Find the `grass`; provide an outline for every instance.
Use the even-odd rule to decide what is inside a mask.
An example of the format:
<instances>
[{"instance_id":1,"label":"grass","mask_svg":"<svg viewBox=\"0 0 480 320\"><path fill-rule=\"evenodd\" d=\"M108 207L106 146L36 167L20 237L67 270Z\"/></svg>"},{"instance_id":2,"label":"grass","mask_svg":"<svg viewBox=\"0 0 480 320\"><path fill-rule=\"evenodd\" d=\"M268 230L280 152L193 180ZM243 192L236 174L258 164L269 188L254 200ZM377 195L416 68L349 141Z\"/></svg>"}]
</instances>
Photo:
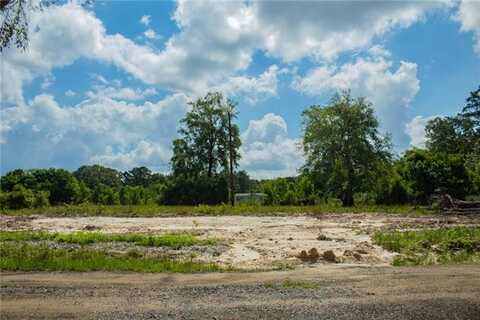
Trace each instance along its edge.
<instances>
[{"instance_id":1,"label":"grass","mask_svg":"<svg viewBox=\"0 0 480 320\"><path fill-rule=\"evenodd\" d=\"M0 231L0 242L9 241L52 241L62 243L71 243L83 245L99 242L126 242L141 246L164 247L170 247L176 249L183 247L198 245L205 246L218 244L216 239L198 239L195 235L188 233L176 233L160 235L152 235L137 233L111 234L96 232L91 232L53 233L41 231Z\"/></svg>"},{"instance_id":2,"label":"grass","mask_svg":"<svg viewBox=\"0 0 480 320\"><path fill-rule=\"evenodd\" d=\"M0 212L5 215L16 216L41 215L48 216L104 216L127 217L179 216L191 216L210 215L214 216L227 215L257 215L262 216L311 215L315 215L327 213L366 213L371 212L394 213L409 215L421 215L435 213L431 210L408 205L400 206L359 205L354 207L345 208L333 202L330 204L323 204L312 206L271 206L249 205L240 205L233 207L226 205L219 205L211 206L207 205L191 206L173 206L141 205L133 206L115 205L107 206L90 204L58 206L41 208L23 209L16 210L4 209Z\"/></svg>"},{"instance_id":3,"label":"grass","mask_svg":"<svg viewBox=\"0 0 480 320\"><path fill-rule=\"evenodd\" d=\"M375 243L390 251L401 253L393 260L393 265L399 266L412 265L446 264L455 263L480 263L480 228L456 227L451 228L446 228L430 230L412 231L376 232L373 237Z\"/></svg>"},{"instance_id":4,"label":"grass","mask_svg":"<svg viewBox=\"0 0 480 320\"><path fill-rule=\"evenodd\" d=\"M78 272L95 271L106 271L121 272L125 271L144 272L176 272L180 273L207 272L230 271L212 263L207 263L195 262L191 260L179 261L166 258L155 258L129 254L119 255L112 255L102 251L82 248L69 250L65 249L51 248L45 245L39 245L25 244L21 245L5 242L0 244L0 270L5 271L74 271Z\"/></svg>"}]
</instances>

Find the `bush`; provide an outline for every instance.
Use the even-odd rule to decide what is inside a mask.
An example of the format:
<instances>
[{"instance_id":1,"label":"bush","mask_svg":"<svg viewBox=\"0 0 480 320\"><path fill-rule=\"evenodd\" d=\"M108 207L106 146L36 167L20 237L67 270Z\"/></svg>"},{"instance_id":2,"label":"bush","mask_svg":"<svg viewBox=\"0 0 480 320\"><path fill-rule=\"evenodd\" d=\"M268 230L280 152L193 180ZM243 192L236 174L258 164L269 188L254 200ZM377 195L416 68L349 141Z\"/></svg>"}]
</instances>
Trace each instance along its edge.
<instances>
[{"instance_id":1,"label":"bush","mask_svg":"<svg viewBox=\"0 0 480 320\"><path fill-rule=\"evenodd\" d=\"M33 206L36 208L40 208L47 207L50 205L49 198L49 192L45 191L39 191L35 193L34 202Z\"/></svg>"},{"instance_id":2,"label":"bush","mask_svg":"<svg viewBox=\"0 0 480 320\"><path fill-rule=\"evenodd\" d=\"M27 189L21 185L17 185L13 187L13 191L5 193L2 197L3 198L2 202L6 208L14 209L31 208L34 206L35 200L35 195L31 190Z\"/></svg>"}]
</instances>

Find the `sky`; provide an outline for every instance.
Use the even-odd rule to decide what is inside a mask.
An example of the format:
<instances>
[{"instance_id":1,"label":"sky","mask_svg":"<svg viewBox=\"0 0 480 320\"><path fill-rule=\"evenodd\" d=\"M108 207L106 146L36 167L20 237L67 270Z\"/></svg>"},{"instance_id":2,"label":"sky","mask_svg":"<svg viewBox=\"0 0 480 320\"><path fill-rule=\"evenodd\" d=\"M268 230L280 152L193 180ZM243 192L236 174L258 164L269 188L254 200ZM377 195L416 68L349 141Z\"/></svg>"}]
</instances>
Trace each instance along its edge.
<instances>
[{"instance_id":1,"label":"sky","mask_svg":"<svg viewBox=\"0 0 480 320\"><path fill-rule=\"evenodd\" d=\"M480 85L480 1L293 1L101 1L97 0L93 6L84 7L73 1L30 13L30 44L25 53L12 47L1 54L0 77L1 110L0 127L0 174L16 169L59 167L74 170L85 164L98 164L123 170L144 165L157 172L169 173L172 140L176 138L180 121L188 110L188 103L210 91L219 91L238 103L240 132L242 140L240 168L256 178L266 178L295 175L304 162L301 146L302 130L302 111L312 105L327 105L334 93L348 89L353 95L366 97L371 103L380 122L382 134L391 134L395 152L399 155L408 148L425 146L424 126L432 117L450 115L460 111L468 94Z\"/></svg>"}]
</instances>

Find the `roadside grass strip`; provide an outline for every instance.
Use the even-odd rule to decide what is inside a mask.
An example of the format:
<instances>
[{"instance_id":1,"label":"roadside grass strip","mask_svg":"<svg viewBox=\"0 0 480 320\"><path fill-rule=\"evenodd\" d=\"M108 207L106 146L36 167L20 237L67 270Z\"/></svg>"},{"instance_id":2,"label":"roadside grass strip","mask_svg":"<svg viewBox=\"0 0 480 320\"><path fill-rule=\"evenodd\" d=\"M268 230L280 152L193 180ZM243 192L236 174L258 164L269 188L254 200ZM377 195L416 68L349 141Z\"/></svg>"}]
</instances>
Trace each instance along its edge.
<instances>
[{"instance_id":1,"label":"roadside grass strip","mask_svg":"<svg viewBox=\"0 0 480 320\"><path fill-rule=\"evenodd\" d=\"M219 242L215 239L198 239L195 235L188 233L175 233L159 235L153 235L137 233L112 234L97 232L78 232L66 233L38 231L0 231L0 242L11 241L51 241L61 243L68 243L84 245L100 242L126 242L141 246L160 247L169 247L175 249L191 246L207 246L214 245Z\"/></svg>"},{"instance_id":2,"label":"roadside grass strip","mask_svg":"<svg viewBox=\"0 0 480 320\"><path fill-rule=\"evenodd\" d=\"M96 271L127 272L125 271L157 273L161 272L184 273L209 272L230 271L213 263L205 263L188 260L175 260L167 258L157 258L140 256L128 254L117 254L113 255L103 251L82 248L78 249L68 249L50 248L44 244L37 245L2 242L0 245L0 270L5 271L73 271L77 272Z\"/></svg>"},{"instance_id":3,"label":"roadside grass strip","mask_svg":"<svg viewBox=\"0 0 480 320\"><path fill-rule=\"evenodd\" d=\"M480 263L480 228L458 227L446 228L416 231L401 231L385 232L379 231L374 234L373 241L387 250L399 253L395 258L393 262L394 266L419 265L444 264L457 263Z\"/></svg>"}]
</instances>

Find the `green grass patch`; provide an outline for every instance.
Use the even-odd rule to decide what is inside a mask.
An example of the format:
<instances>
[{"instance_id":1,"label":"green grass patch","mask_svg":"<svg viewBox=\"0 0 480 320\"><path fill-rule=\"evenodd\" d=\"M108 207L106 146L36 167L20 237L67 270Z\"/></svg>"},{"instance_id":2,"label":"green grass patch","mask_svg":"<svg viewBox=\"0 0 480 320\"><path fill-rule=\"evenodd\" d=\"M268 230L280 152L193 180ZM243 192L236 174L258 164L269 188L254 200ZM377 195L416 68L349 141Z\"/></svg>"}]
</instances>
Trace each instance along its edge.
<instances>
[{"instance_id":1,"label":"green grass patch","mask_svg":"<svg viewBox=\"0 0 480 320\"><path fill-rule=\"evenodd\" d=\"M229 215L244 215L275 216L300 215L315 215L329 213L367 213L372 212L389 213L409 215L422 215L436 213L428 209L406 205L402 206L390 206L360 205L353 207L345 208L333 202L330 204L324 204L312 206L271 206L249 205L240 205L233 207L225 205L173 206L143 205L132 206L114 205L108 206L88 204L78 205L70 205L39 208L11 210L12 209L4 209L0 212L5 215L16 216L40 215L51 216L104 216L127 217L179 216L195 216L210 215L214 216Z\"/></svg>"},{"instance_id":2,"label":"green grass patch","mask_svg":"<svg viewBox=\"0 0 480 320\"><path fill-rule=\"evenodd\" d=\"M164 247L170 247L175 249L183 247L198 245L202 246L215 245L218 241L214 239L198 239L195 235L188 233L176 233L160 235L153 235L137 233L114 234L110 234L98 232L89 232L55 233L40 231L0 231L0 242L9 241L52 241L62 243L71 243L83 245L99 242L126 242L141 246Z\"/></svg>"},{"instance_id":3,"label":"green grass patch","mask_svg":"<svg viewBox=\"0 0 480 320\"><path fill-rule=\"evenodd\" d=\"M401 266L408 265L423 265L438 264L461 263L480 263L480 228L457 227L415 231L376 232L373 237L374 242L387 250L400 253L393 261L393 265Z\"/></svg>"},{"instance_id":4,"label":"green grass patch","mask_svg":"<svg viewBox=\"0 0 480 320\"><path fill-rule=\"evenodd\" d=\"M78 272L95 271L104 271L121 272L125 271L144 272L175 272L184 273L229 271L213 263L204 263L192 261L180 261L167 258L160 258L146 257L136 254L112 255L102 251L82 248L80 249L66 249L50 248L44 244L40 245L24 244L20 245L13 243L4 242L0 244L0 270L5 271L74 271Z\"/></svg>"}]
</instances>

